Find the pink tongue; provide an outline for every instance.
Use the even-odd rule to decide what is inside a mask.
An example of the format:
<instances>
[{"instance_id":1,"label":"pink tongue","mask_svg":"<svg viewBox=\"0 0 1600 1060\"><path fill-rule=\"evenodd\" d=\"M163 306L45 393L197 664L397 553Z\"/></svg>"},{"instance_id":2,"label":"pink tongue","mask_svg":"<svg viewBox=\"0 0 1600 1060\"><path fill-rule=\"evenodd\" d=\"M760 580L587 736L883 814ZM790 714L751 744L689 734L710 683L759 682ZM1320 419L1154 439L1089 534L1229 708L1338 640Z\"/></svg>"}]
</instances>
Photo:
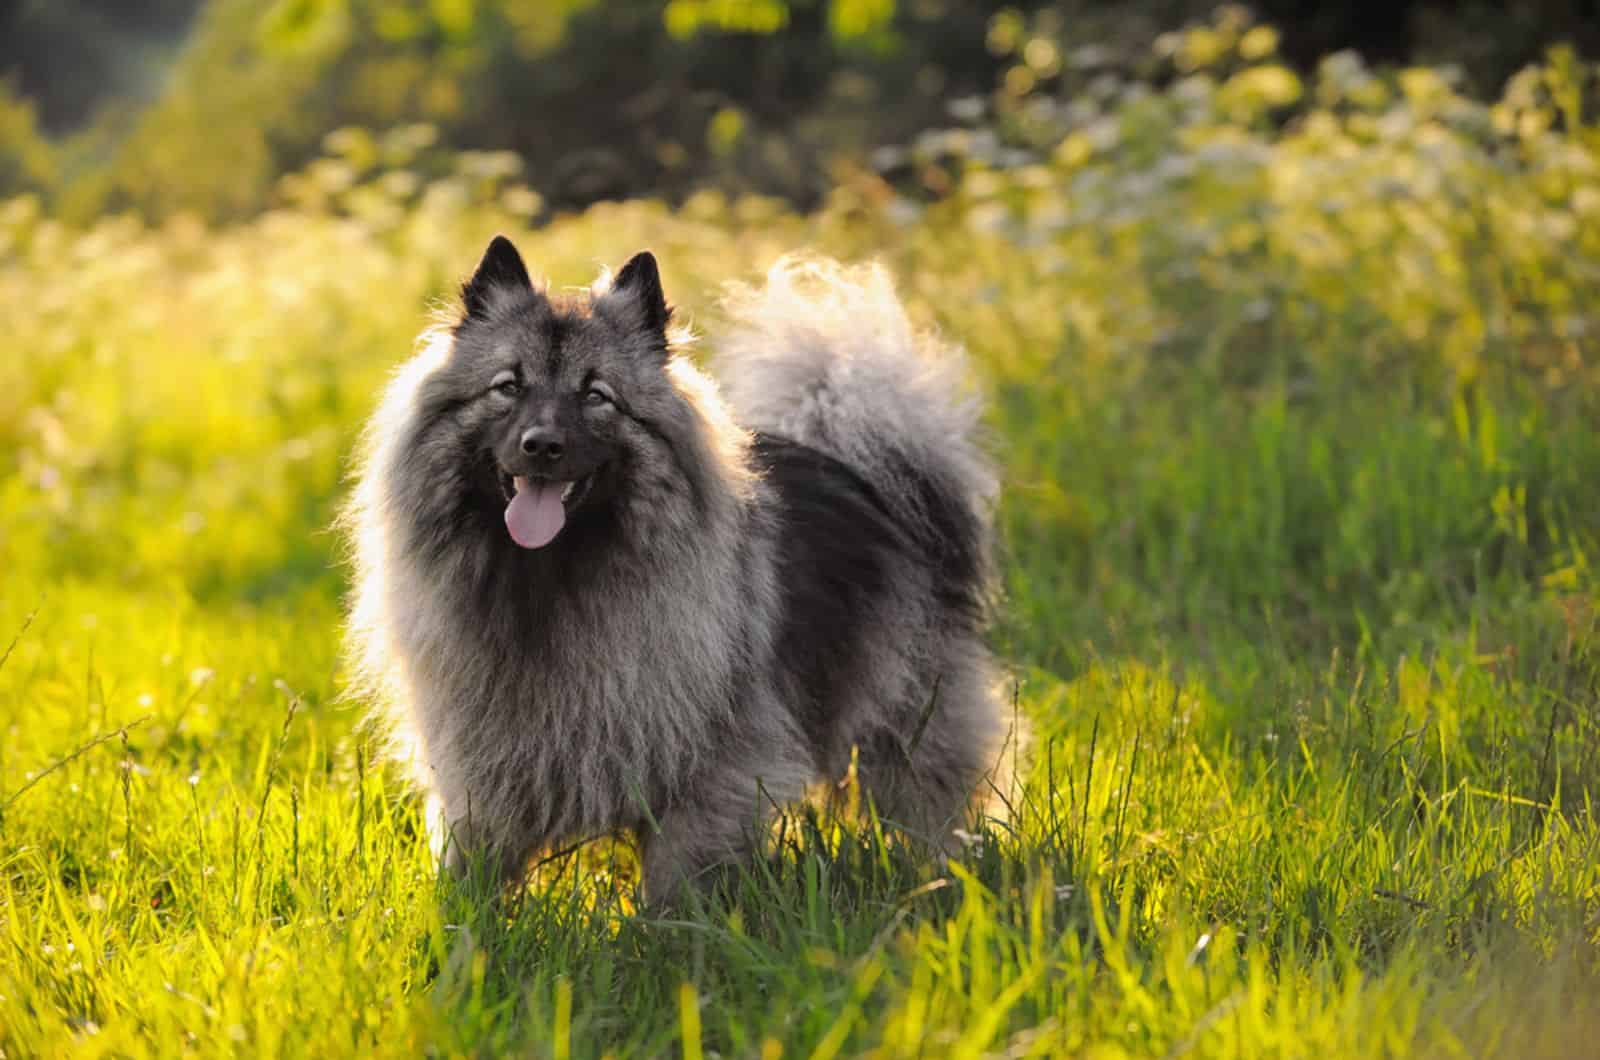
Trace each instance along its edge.
<instances>
[{"instance_id":1,"label":"pink tongue","mask_svg":"<svg viewBox=\"0 0 1600 1060\"><path fill-rule=\"evenodd\" d=\"M516 493L505 512L505 523L512 538L520 546L527 549L543 548L555 538L564 525L565 515L561 494L563 483L531 482L521 476L514 479Z\"/></svg>"}]
</instances>

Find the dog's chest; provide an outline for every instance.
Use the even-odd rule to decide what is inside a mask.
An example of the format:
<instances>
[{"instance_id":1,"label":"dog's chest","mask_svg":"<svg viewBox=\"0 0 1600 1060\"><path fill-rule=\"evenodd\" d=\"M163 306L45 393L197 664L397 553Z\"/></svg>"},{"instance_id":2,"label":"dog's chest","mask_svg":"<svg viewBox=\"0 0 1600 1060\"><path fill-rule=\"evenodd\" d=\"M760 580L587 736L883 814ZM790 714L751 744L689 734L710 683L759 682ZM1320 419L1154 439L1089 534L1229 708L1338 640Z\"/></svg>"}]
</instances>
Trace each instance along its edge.
<instances>
[{"instance_id":1,"label":"dog's chest","mask_svg":"<svg viewBox=\"0 0 1600 1060\"><path fill-rule=\"evenodd\" d=\"M737 592L717 592L713 582L669 575L623 584L597 582L588 592L564 593L556 606L463 610L447 623L415 623L409 631L407 653L419 682L416 719L433 768L451 772L471 766L464 783L510 792L551 817L547 829L562 832L611 826L671 794L700 761L715 751L717 729L731 716L747 637Z\"/></svg>"}]
</instances>

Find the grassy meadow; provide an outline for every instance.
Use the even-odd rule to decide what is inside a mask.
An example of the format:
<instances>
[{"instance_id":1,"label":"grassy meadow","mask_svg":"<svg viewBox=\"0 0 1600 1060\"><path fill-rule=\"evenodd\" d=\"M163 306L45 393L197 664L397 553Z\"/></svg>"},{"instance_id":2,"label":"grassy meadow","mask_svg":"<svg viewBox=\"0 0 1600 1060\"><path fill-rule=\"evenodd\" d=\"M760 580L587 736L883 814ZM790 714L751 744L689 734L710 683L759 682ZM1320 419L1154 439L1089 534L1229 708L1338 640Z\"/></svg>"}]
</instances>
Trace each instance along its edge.
<instances>
[{"instance_id":1,"label":"grassy meadow","mask_svg":"<svg viewBox=\"0 0 1600 1060\"><path fill-rule=\"evenodd\" d=\"M843 174L822 208L804 216L773 200L700 193L678 209L638 199L539 222L512 155L459 153L445 170L414 165L427 130L340 131L321 160L284 180L277 208L231 223L116 215L70 224L29 196L0 204L0 1056L589 1056L1584 1057L1600 1042L1600 205L1600 130L1583 111L1594 75L1560 54L1479 104L1426 68L1383 79L1338 56L1300 79L1257 37L1233 72L1118 90L1042 161L1006 166L952 132L925 162L967 153L941 201L911 201L869 175ZM410 796L340 693L339 610L346 577L331 529L356 433L386 376L498 230L557 285L578 285L643 246L660 257L668 294L714 349L719 283L752 279L780 253L803 248L889 264L918 320L966 344L992 397L993 448L1004 468L1004 610L994 634L1034 736L989 825L947 866L910 862L872 826L799 817L783 831L783 856L740 880L730 901L667 921L635 914L628 849L603 842L549 859L507 905L438 878Z\"/></svg>"}]
</instances>

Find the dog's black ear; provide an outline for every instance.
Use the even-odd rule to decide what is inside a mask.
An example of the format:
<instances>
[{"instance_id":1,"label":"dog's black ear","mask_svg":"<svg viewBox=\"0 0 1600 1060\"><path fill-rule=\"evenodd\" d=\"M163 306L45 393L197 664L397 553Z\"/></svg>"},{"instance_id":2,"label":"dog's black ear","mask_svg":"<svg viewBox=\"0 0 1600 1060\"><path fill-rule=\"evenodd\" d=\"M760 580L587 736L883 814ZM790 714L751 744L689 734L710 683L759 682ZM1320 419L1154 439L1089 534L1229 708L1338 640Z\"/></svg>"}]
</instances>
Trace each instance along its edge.
<instances>
[{"instance_id":1,"label":"dog's black ear","mask_svg":"<svg viewBox=\"0 0 1600 1060\"><path fill-rule=\"evenodd\" d=\"M652 333L661 335L664 343L665 330L671 315L671 309L665 300L656 259L649 250L636 253L622 268L615 277L607 297L632 306L644 328Z\"/></svg>"},{"instance_id":2,"label":"dog's black ear","mask_svg":"<svg viewBox=\"0 0 1600 1060\"><path fill-rule=\"evenodd\" d=\"M508 290L526 290L531 288L531 280L520 254L508 238L503 235L496 235L489 244L472 277L463 285L461 293L462 301L468 317L485 317L492 292L497 289Z\"/></svg>"}]
</instances>

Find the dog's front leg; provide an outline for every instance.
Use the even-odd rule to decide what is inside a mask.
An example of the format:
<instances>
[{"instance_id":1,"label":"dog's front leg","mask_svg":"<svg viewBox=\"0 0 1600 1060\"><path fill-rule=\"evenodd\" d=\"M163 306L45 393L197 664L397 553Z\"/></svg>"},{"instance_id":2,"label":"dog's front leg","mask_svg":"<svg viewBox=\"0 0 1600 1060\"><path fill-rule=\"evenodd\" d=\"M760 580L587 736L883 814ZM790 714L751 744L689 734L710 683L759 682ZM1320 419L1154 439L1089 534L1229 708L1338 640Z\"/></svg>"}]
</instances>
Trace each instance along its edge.
<instances>
[{"instance_id":1,"label":"dog's front leg","mask_svg":"<svg viewBox=\"0 0 1600 1060\"><path fill-rule=\"evenodd\" d=\"M811 771L797 747L793 756L764 756L754 769L738 755L703 772L674 802L639 828L644 896L650 908L670 906L683 897L687 886L709 893L730 870L746 866L765 848L774 814L803 795Z\"/></svg>"},{"instance_id":2,"label":"dog's front leg","mask_svg":"<svg viewBox=\"0 0 1600 1060\"><path fill-rule=\"evenodd\" d=\"M512 849L485 826L485 819L474 814L469 806L454 809L437 795L429 798L428 815L429 840L435 863L456 880L477 879L493 886L511 882L525 860L527 853Z\"/></svg>"}]
</instances>

